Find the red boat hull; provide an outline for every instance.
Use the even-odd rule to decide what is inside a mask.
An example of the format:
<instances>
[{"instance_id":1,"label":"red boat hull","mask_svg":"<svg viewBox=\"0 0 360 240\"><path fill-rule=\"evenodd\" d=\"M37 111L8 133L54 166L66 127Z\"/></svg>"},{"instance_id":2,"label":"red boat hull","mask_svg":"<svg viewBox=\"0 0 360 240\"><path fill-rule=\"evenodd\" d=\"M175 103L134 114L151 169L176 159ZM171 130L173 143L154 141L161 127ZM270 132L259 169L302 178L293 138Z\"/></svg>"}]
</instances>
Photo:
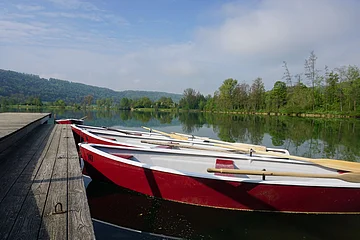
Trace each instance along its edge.
<instances>
[{"instance_id":1,"label":"red boat hull","mask_svg":"<svg viewBox=\"0 0 360 240\"><path fill-rule=\"evenodd\" d=\"M75 143L77 144L81 142L84 142L96 144L100 144L116 146L133 147L135 147L131 145L127 145L120 142L117 142L110 139L98 138L93 137L92 135L86 134L86 132L83 132L79 129L75 127L72 127L72 129L75 139L80 139L80 141ZM78 136L80 137L77 137Z\"/></svg>"},{"instance_id":2,"label":"red boat hull","mask_svg":"<svg viewBox=\"0 0 360 240\"><path fill-rule=\"evenodd\" d=\"M77 119L58 119L60 120L56 120L54 121L58 124L83 124L83 120Z\"/></svg>"},{"instance_id":3,"label":"red boat hull","mask_svg":"<svg viewBox=\"0 0 360 240\"><path fill-rule=\"evenodd\" d=\"M292 212L303 213L360 213L360 190L356 188L301 186L269 184L231 181L182 175L144 168L108 159L101 155L80 147L82 157L86 162L112 182L119 186L123 187L148 195L174 201L196 205L237 210L260 211Z\"/></svg>"}]
</instances>

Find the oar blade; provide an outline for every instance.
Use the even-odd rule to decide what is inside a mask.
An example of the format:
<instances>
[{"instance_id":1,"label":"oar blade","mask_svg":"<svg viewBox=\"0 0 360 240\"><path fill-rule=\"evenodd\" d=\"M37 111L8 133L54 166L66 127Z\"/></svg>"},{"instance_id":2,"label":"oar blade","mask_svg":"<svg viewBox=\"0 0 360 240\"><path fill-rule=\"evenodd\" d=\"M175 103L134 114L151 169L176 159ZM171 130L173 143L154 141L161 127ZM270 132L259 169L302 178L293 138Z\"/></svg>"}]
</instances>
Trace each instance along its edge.
<instances>
[{"instance_id":1,"label":"oar blade","mask_svg":"<svg viewBox=\"0 0 360 240\"><path fill-rule=\"evenodd\" d=\"M209 168L208 167L207 172L212 173L219 173L238 174L255 175L276 176L298 177L307 178L320 178L335 179L339 179L348 182L356 183L360 183L360 173L356 173L330 174L317 174L319 173L310 174L312 173L282 172L262 171L252 170L230 169L223 169Z\"/></svg>"},{"instance_id":2,"label":"oar blade","mask_svg":"<svg viewBox=\"0 0 360 240\"><path fill-rule=\"evenodd\" d=\"M360 173L360 163L340 160L330 159L313 159L299 156L289 155L285 155L277 153L268 152L262 151L255 151L255 153L266 155L284 157L291 159L304 161L311 162L320 166L322 166L328 168L339 170L352 172L356 173Z\"/></svg>"},{"instance_id":3,"label":"oar blade","mask_svg":"<svg viewBox=\"0 0 360 240\"><path fill-rule=\"evenodd\" d=\"M330 168L345 171L349 171L355 173L360 173L360 163L356 162L345 161L341 160L325 159L310 159L310 161L316 164L324 166Z\"/></svg>"},{"instance_id":4,"label":"oar blade","mask_svg":"<svg viewBox=\"0 0 360 240\"><path fill-rule=\"evenodd\" d=\"M168 133L153 129L143 126L141 127L147 130L155 132L161 134L165 136L167 136L174 139L183 140L188 140L188 138L183 136L179 136L175 134L172 134Z\"/></svg>"},{"instance_id":5,"label":"oar blade","mask_svg":"<svg viewBox=\"0 0 360 240\"><path fill-rule=\"evenodd\" d=\"M358 173L342 173L344 174L339 174L339 179L340 179L344 181L356 183L360 183L360 174Z\"/></svg>"}]
</instances>

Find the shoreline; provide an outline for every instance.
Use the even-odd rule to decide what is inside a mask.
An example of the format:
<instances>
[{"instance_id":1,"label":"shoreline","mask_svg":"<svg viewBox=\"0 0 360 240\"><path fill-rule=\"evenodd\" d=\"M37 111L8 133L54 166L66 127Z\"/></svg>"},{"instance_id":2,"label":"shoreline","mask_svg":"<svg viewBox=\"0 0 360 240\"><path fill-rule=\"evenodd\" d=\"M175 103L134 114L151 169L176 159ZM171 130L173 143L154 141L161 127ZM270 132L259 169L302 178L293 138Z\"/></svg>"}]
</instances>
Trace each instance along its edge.
<instances>
[{"instance_id":1,"label":"shoreline","mask_svg":"<svg viewBox=\"0 0 360 240\"><path fill-rule=\"evenodd\" d=\"M269 112L264 112L242 111L223 111L217 110L213 111L192 109L189 110L173 108L169 109L142 108L137 108L128 110L124 110L111 108L110 109L98 108L94 106L89 106L84 109L75 109L78 110L95 110L99 111L104 110L127 111L140 112L195 112L193 113L199 112L216 114L217 113L223 114L246 115L281 116L298 117L321 118L351 118L355 119L360 118L360 115L347 115L328 113L291 113ZM27 110L40 109L59 109L74 110L73 106L60 107L58 106L46 106L38 107L40 106L12 105L8 105L7 108L12 109L23 109Z\"/></svg>"}]
</instances>

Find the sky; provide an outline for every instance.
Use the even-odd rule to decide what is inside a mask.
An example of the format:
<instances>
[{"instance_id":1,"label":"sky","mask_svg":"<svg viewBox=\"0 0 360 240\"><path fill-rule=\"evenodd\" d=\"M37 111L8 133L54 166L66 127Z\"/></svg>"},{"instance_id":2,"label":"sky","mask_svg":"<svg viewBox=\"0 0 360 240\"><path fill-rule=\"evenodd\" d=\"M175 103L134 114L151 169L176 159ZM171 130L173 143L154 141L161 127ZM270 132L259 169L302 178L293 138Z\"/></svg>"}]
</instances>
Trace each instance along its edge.
<instances>
[{"instance_id":1,"label":"sky","mask_svg":"<svg viewBox=\"0 0 360 240\"><path fill-rule=\"evenodd\" d=\"M1 0L0 5L0 68L39 75L44 78L55 78L102 87L106 87L117 91L130 90L162 91L181 94L187 88L192 88L204 94L213 94L227 78L233 78L251 85L254 78L261 77L267 90L271 89L276 81L282 80L284 72L283 61L286 61L292 75L304 72L304 62L313 50L318 57L317 68L321 70L327 65L330 69L346 65L360 65L360 13L360 0L254 0L250 1L212 0Z\"/></svg>"}]
</instances>

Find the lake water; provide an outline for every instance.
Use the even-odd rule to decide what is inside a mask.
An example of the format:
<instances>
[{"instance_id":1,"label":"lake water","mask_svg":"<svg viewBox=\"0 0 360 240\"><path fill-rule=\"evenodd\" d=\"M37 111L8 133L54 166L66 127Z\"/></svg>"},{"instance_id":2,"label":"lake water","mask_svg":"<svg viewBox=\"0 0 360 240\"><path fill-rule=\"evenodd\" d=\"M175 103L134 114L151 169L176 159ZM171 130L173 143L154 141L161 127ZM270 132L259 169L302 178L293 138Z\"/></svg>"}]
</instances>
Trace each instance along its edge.
<instances>
[{"instance_id":1,"label":"lake water","mask_svg":"<svg viewBox=\"0 0 360 240\"><path fill-rule=\"evenodd\" d=\"M166 239L171 237L191 239L339 239L360 239L360 215L316 215L312 214L266 213L243 212L194 206L151 198L110 184L85 178L87 193L97 239ZM360 161L360 121L355 119L329 119L267 116L190 113L141 112L117 111L65 111L57 110L52 112L56 118L80 118L86 116L85 125L116 127L126 129L143 130L140 126L145 126L166 132L176 132L208 137L221 140L243 142L264 145L268 147L285 148L293 155L317 158L329 158L342 159L350 161ZM50 112L43 108L42 112Z\"/></svg>"}]
</instances>

